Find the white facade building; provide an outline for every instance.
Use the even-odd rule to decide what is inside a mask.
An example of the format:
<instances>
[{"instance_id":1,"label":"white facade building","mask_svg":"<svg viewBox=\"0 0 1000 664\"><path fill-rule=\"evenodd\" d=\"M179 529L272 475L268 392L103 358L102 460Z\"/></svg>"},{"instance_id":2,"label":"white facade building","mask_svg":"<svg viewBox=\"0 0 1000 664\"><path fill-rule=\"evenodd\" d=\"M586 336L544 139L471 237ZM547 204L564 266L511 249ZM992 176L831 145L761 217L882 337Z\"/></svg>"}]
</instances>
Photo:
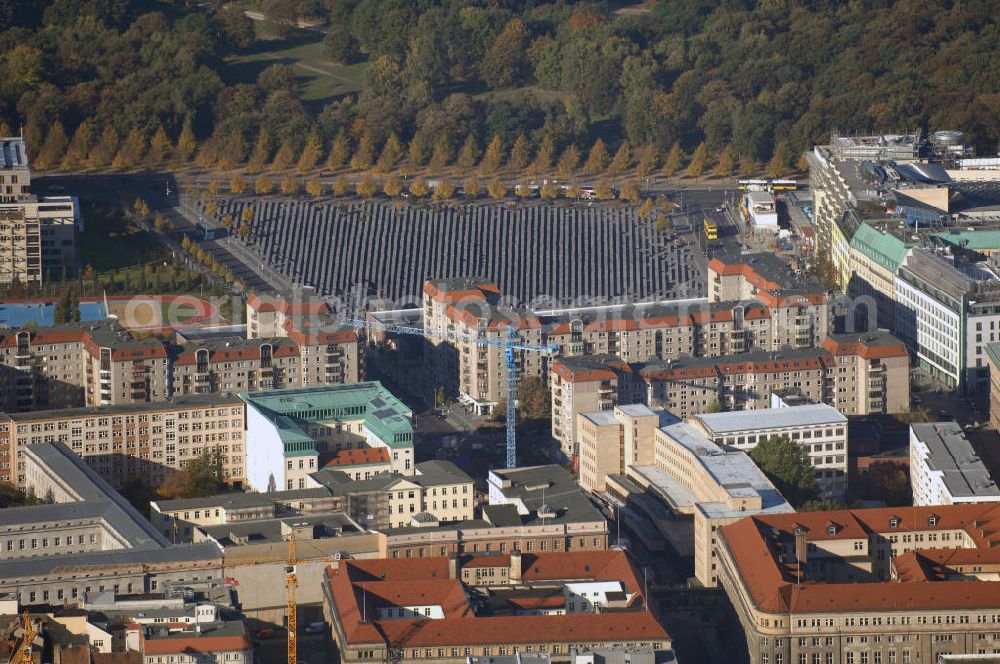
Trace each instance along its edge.
<instances>
[{"instance_id":1,"label":"white facade building","mask_svg":"<svg viewBox=\"0 0 1000 664\"><path fill-rule=\"evenodd\" d=\"M757 228L761 228L769 230L777 230L778 226L778 219L774 196L768 192L751 191L746 194L744 204L750 222Z\"/></svg>"},{"instance_id":2,"label":"white facade building","mask_svg":"<svg viewBox=\"0 0 1000 664\"><path fill-rule=\"evenodd\" d=\"M714 442L748 452L766 439L774 437L786 437L805 448L814 469L816 484L824 498L843 499L847 488L847 418L836 409L826 404L808 404L806 405L695 415L691 422Z\"/></svg>"},{"instance_id":3,"label":"white facade building","mask_svg":"<svg viewBox=\"0 0 1000 664\"><path fill-rule=\"evenodd\" d=\"M1000 490L958 424L954 422L916 423L910 426L910 472L914 506L919 506L1000 501Z\"/></svg>"}]
</instances>

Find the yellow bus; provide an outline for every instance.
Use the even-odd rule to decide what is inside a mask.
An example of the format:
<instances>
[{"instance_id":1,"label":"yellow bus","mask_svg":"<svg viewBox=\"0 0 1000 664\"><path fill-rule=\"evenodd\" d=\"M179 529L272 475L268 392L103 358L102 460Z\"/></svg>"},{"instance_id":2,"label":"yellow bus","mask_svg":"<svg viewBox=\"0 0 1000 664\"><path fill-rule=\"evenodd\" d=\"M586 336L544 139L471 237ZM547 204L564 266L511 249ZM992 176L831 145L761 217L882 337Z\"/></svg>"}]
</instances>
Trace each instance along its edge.
<instances>
[{"instance_id":1,"label":"yellow bus","mask_svg":"<svg viewBox=\"0 0 1000 664\"><path fill-rule=\"evenodd\" d=\"M716 224L712 221L705 217L704 222L704 228L705 238L708 240L718 240L718 229Z\"/></svg>"}]
</instances>

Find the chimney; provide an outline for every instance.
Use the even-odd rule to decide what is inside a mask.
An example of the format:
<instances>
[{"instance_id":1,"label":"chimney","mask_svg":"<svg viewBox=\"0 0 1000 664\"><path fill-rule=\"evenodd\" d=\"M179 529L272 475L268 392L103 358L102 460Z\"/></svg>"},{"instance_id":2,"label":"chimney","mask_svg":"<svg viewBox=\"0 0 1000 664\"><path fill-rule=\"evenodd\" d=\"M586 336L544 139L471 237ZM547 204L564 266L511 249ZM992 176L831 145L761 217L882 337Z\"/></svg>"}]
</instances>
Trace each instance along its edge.
<instances>
[{"instance_id":1,"label":"chimney","mask_svg":"<svg viewBox=\"0 0 1000 664\"><path fill-rule=\"evenodd\" d=\"M801 582L805 574L805 570L808 560L808 544L806 535L807 531L804 527L799 526L794 529L795 543L795 553L798 571L798 581Z\"/></svg>"},{"instance_id":2,"label":"chimney","mask_svg":"<svg viewBox=\"0 0 1000 664\"><path fill-rule=\"evenodd\" d=\"M521 553L519 549L515 549L510 556L510 562L509 581L512 583L520 583L522 580L522 568Z\"/></svg>"},{"instance_id":3,"label":"chimney","mask_svg":"<svg viewBox=\"0 0 1000 664\"><path fill-rule=\"evenodd\" d=\"M448 556L448 578L455 581L458 577L458 564L456 555L453 553Z\"/></svg>"}]
</instances>

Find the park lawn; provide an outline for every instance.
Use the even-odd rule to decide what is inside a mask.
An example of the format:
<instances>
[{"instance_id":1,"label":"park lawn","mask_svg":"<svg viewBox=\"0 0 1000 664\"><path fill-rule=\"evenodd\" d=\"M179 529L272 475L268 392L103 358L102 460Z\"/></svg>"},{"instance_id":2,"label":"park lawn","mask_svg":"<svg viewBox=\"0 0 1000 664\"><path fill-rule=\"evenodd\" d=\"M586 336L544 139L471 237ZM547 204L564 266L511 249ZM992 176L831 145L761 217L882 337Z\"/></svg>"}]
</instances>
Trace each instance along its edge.
<instances>
[{"instance_id":1,"label":"park lawn","mask_svg":"<svg viewBox=\"0 0 1000 664\"><path fill-rule=\"evenodd\" d=\"M323 34L310 31L295 31L290 38L279 40L260 40L245 54L228 58L224 75L228 83L253 82L262 71L274 63L286 64L292 68L301 86L301 97L304 102L325 102L346 94L360 92L368 62L362 62L350 65L343 65L326 58L323 53Z\"/></svg>"},{"instance_id":2,"label":"park lawn","mask_svg":"<svg viewBox=\"0 0 1000 664\"><path fill-rule=\"evenodd\" d=\"M79 234L78 241L81 262L83 266L90 265L99 273L137 266L141 266L152 261L161 261L169 257L169 253L157 240L153 235L130 224L120 211L107 206L83 203L81 211L84 219L85 231Z\"/></svg>"}]
</instances>

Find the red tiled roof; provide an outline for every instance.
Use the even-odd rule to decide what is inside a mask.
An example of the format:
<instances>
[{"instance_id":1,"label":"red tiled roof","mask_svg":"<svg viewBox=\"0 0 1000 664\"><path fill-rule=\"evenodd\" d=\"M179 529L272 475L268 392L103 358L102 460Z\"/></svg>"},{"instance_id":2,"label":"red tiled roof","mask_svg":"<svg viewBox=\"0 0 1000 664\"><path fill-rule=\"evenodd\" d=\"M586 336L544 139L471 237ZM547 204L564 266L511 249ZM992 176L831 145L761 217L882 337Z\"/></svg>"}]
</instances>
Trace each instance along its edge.
<instances>
[{"instance_id":1,"label":"red tiled roof","mask_svg":"<svg viewBox=\"0 0 1000 664\"><path fill-rule=\"evenodd\" d=\"M617 378L616 370L627 374L631 372L631 367L625 362L610 362L604 365L608 368L600 367L590 367L579 369L575 369L556 359L550 365L550 371L556 374L564 382L587 382L601 380L613 380Z\"/></svg>"},{"instance_id":2,"label":"red tiled roof","mask_svg":"<svg viewBox=\"0 0 1000 664\"><path fill-rule=\"evenodd\" d=\"M533 609L548 609L561 608L566 605L565 597L561 595L536 596L516 597L508 598L508 603L520 609L530 610Z\"/></svg>"},{"instance_id":3,"label":"red tiled roof","mask_svg":"<svg viewBox=\"0 0 1000 664\"><path fill-rule=\"evenodd\" d=\"M872 532L884 535L920 531L965 531L987 559L1000 559L1000 503L844 510L825 512L780 514L745 518L720 529L720 542L726 546L750 595L761 610L774 613L935 608L983 608L1000 606L1000 581L960 581L938 580L928 585L908 583L933 578L927 565L947 564L939 560L970 560L975 557L971 550L944 550L930 554L922 550L917 557L897 557L899 568L903 573L901 580L866 583L863 588L857 583L794 582L793 565L780 564L775 536L785 543L793 540L796 527L806 528L808 541L867 539ZM842 527L833 535L828 534L827 525L832 522Z\"/></svg>"},{"instance_id":4,"label":"red tiled roof","mask_svg":"<svg viewBox=\"0 0 1000 664\"><path fill-rule=\"evenodd\" d=\"M325 467L338 466L346 466L370 464L383 463L388 463L390 460L387 448L377 447L366 448L342 450L336 453L336 455L325 464Z\"/></svg>"},{"instance_id":5,"label":"red tiled roof","mask_svg":"<svg viewBox=\"0 0 1000 664\"><path fill-rule=\"evenodd\" d=\"M173 654L225 652L250 650L251 646L249 639L245 635L231 636L211 636L193 635L187 638L181 637L173 637L154 639L145 639L144 644L144 651L146 655L168 655Z\"/></svg>"},{"instance_id":6,"label":"red tiled roof","mask_svg":"<svg viewBox=\"0 0 1000 664\"><path fill-rule=\"evenodd\" d=\"M390 644L395 647L454 646L500 643L645 640L669 643L669 637L651 612L643 611L615 612L561 616L475 616L470 610L461 582L448 578L448 559L443 558L361 560L341 561L338 567L327 569L330 597L349 644ZM640 598L641 589L633 567L624 553L611 551L523 555L524 580L567 579L620 580ZM361 597L401 604L440 604L445 610L445 619L417 620L400 619L362 622L362 611L368 610Z\"/></svg>"},{"instance_id":7,"label":"red tiled roof","mask_svg":"<svg viewBox=\"0 0 1000 664\"><path fill-rule=\"evenodd\" d=\"M823 347L834 355L838 356L851 355L856 355L866 359L880 359L894 357L908 357L908 352L905 345L901 341L894 344L868 344L861 340L850 342L841 342L834 338L828 336L823 342Z\"/></svg>"}]
</instances>

